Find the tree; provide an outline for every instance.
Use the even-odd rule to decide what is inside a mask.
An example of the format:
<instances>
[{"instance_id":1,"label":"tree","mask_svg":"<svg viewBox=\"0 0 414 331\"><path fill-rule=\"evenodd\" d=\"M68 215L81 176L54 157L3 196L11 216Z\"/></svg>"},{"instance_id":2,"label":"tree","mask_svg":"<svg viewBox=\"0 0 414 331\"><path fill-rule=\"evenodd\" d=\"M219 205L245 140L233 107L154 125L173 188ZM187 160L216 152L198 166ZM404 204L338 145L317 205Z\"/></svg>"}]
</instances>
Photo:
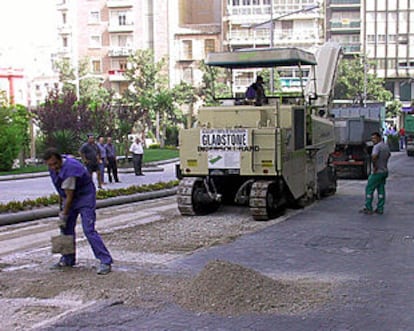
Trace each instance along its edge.
<instances>
[{"instance_id":1,"label":"tree","mask_svg":"<svg viewBox=\"0 0 414 331\"><path fill-rule=\"evenodd\" d=\"M28 132L30 116L27 110L24 106L17 105L12 107L0 106L0 146L3 146L0 150L0 171L7 171L11 169L15 160L18 156L19 152L24 151L24 149L28 147L29 141L29 130Z\"/></svg>"},{"instance_id":2,"label":"tree","mask_svg":"<svg viewBox=\"0 0 414 331\"><path fill-rule=\"evenodd\" d=\"M193 86L185 82L181 81L178 85L174 86L173 91L172 89L173 98L177 106L188 105L188 111L186 119L181 112L176 112L177 122L175 123L182 123L189 128L192 126L194 114L194 105L199 99L197 89Z\"/></svg>"},{"instance_id":3,"label":"tree","mask_svg":"<svg viewBox=\"0 0 414 331\"><path fill-rule=\"evenodd\" d=\"M368 66L374 66L374 63L365 63L359 56L355 56L352 60L343 60L339 66L337 82L335 88L335 99L345 99L352 100L353 103L363 104L365 100L373 100L383 102L390 101L392 98L392 93L384 88L384 80L376 76L376 74L368 71ZM365 81L366 83L366 99L365 96Z\"/></svg>"},{"instance_id":4,"label":"tree","mask_svg":"<svg viewBox=\"0 0 414 331\"><path fill-rule=\"evenodd\" d=\"M77 98L73 91L68 90L64 91L54 88L48 95L44 103L37 108L34 112L38 120L40 128L44 134L46 146L54 146L62 153L77 154L79 147L82 142L82 136L94 128L87 103L77 103Z\"/></svg>"},{"instance_id":5,"label":"tree","mask_svg":"<svg viewBox=\"0 0 414 331\"><path fill-rule=\"evenodd\" d=\"M126 92L124 96L125 103L136 109L140 109L142 116L142 123L145 131L145 125L151 131L155 131L155 135L162 145L164 145L165 131L167 124L167 119L174 113L174 108L172 94L167 85L167 78L164 72L165 60L155 61L153 52L150 50L137 50L135 54L130 57L125 75L131 83L130 87ZM161 133L160 128L164 128L164 134ZM131 133L134 123L131 123Z\"/></svg>"},{"instance_id":6,"label":"tree","mask_svg":"<svg viewBox=\"0 0 414 331\"><path fill-rule=\"evenodd\" d=\"M202 86L199 90L199 96L204 100L204 104L208 106L211 105L218 105L217 98L231 97L231 92L229 86L225 83L229 80L226 73L224 69L206 65L203 60L200 64L200 68L203 72L202 80L203 82Z\"/></svg>"},{"instance_id":7,"label":"tree","mask_svg":"<svg viewBox=\"0 0 414 331\"><path fill-rule=\"evenodd\" d=\"M79 107L82 112L88 112L91 123L91 130L99 135L111 135L116 131L114 130L116 113L111 106L114 92L108 90L102 86L102 80L96 75L91 74L90 61L87 57L78 62L79 96L79 100L73 105ZM59 72L59 79L63 85L62 89L63 93L71 93L76 94L76 70L66 58L54 64Z\"/></svg>"},{"instance_id":8,"label":"tree","mask_svg":"<svg viewBox=\"0 0 414 331\"><path fill-rule=\"evenodd\" d=\"M128 138L128 134L130 134L136 122L144 116L144 110L136 106L127 104L123 101L120 101L114 104L112 108L115 112L115 122L114 131L116 136L121 144L124 148L125 156L128 157L128 145L129 143Z\"/></svg>"}]
</instances>

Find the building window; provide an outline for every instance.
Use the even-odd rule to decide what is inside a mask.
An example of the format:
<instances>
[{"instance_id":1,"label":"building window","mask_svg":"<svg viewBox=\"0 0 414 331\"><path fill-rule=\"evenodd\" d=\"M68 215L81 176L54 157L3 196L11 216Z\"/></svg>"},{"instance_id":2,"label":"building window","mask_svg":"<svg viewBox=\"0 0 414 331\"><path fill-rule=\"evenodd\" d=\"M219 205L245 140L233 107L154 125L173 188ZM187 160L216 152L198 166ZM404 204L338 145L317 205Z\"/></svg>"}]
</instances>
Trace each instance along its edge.
<instances>
[{"instance_id":1,"label":"building window","mask_svg":"<svg viewBox=\"0 0 414 331\"><path fill-rule=\"evenodd\" d=\"M388 41L389 43L393 43L395 44L397 40L397 38L395 34L391 34L389 35L388 36Z\"/></svg>"},{"instance_id":2,"label":"building window","mask_svg":"<svg viewBox=\"0 0 414 331\"><path fill-rule=\"evenodd\" d=\"M192 41L190 40L183 40L182 43L182 59L185 60L191 60L193 57L192 45Z\"/></svg>"},{"instance_id":3,"label":"building window","mask_svg":"<svg viewBox=\"0 0 414 331\"><path fill-rule=\"evenodd\" d=\"M92 71L94 73L101 73L101 61L99 60L93 60L91 61Z\"/></svg>"},{"instance_id":4,"label":"building window","mask_svg":"<svg viewBox=\"0 0 414 331\"><path fill-rule=\"evenodd\" d=\"M125 71L127 68L127 60L113 60L111 64L111 68L114 70L118 70Z\"/></svg>"},{"instance_id":5,"label":"building window","mask_svg":"<svg viewBox=\"0 0 414 331\"><path fill-rule=\"evenodd\" d=\"M193 69L190 67L186 67L188 68L183 68L183 76L182 80L186 83L191 84L193 83Z\"/></svg>"},{"instance_id":6,"label":"building window","mask_svg":"<svg viewBox=\"0 0 414 331\"><path fill-rule=\"evenodd\" d=\"M119 60L119 68L120 70L124 70L124 72L127 68L127 63L129 63L125 60Z\"/></svg>"},{"instance_id":7,"label":"building window","mask_svg":"<svg viewBox=\"0 0 414 331\"><path fill-rule=\"evenodd\" d=\"M122 34L113 34L115 35L111 35L111 46L114 47L132 47L133 43L133 39L131 34L126 35Z\"/></svg>"},{"instance_id":8,"label":"building window","mask_svg":"<svg viewBox=\"0 0 414 331\"><path fill-rule=\"evenodd\" d=\"M395 69L396 64L396 60L394 59L388 59L387 62L387 68L390 69Z\"/></svg>"},{"instance_id":9,"label":"building window","mask_svg":"<svg viewBox=\"0 0 414 331\"><path fill-rule=\"evenodd\" d=\"M379 34L377 37L377 39L378 43L383 44L387 43L386 42L386 35L382 34Z\"/></svg>"},{"instance_id":10,"label":"building window","mask_svg":"<svg viewBox=\"0 0 414 331\"><path fill-rule=\"evenodd\" d=\"M408 44L408 34L399 34L398 37L398 43L401 44Z\"/></svg>"},{"instance_id":11,"label":"building window","mask_svg":"<svg viewBox=\"0 0 414 331\"><path fill-rule=\"evenodd\" d=\"M367 35L367 43L370 44L375 44L376 40L376 36L374 35Z\"/></svg>"},{"instance_id":12,"label":"building window","mask_svg":"<svg viewBox=\"0 0 414 331\"><path fill-rule=\"evenodd\" d=\"M118 23L120 26L128 24L127 23L127 16L125 12L118 12Z\"/></svg>"},{"instance_id":13,"label":"building window","mask_svg":"<svg viewBox=\"0 0 414 331\"><path fill-rule=\"evenodd\" d=\"M282 34L288 34L292 33L293 29L293 20L286 20L281 21L282 30Z\"/></svg>"},{"instance_id":14,"label":"building window","mask_svg":"<svg viewBox=\"0 0 414 331\"><path fill-rule=\"evenodd\" d=\"M91 37L90 35L89 47L92 48L100 48L102 46L101 43L101 36L99 35L92 35Z\"/></svg>"},{"instance_id":15,"label":"building window","mask_svg":"<svg viewBox=\"0 0 414 331\"><path fill-rule=\"evenodd\" d=\"M89 23L95 24L100 22L100 15L99 11L91 11L89 14Z\"/></svg>"},{"instance_id":16,"label":"building window","mask_svg":"<svg viewBox=\"0 0 414 331\"><path fill-rule=\"evenodd\" d=\"M65 24L67 23L67 15L64 11L62 14L62 23Z\"/></svg>"},{"instance_id":17,"label":"building window","mask_svg":"<svg viewBox=\"0 0 414 331\"><path fill-rule=\"evenodd\" d=\"M204 50L206 56L208 53L215 52L215 40L213 39L206 39L204 42Z\"/></svg>"},{"instance_id":18,"label":"building window","mask_svg":"<svg viewBox=\"0 0 414 331\"><path fill-rule=\"evenodd\" d=\"M68 38L67 37L63 37L62 40L62 44L64 48L67 48L68 46Z\"/></svg>"}]
</instances>

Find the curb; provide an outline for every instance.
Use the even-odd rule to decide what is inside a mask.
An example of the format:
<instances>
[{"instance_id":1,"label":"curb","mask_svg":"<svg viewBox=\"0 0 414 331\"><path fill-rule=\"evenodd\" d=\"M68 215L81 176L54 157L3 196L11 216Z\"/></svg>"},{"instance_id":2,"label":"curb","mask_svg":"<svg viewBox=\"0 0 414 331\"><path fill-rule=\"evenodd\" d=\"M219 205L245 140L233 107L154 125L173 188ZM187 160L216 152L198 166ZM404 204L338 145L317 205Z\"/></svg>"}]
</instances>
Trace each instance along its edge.
<instances>
[{"instance_id":1,"label":"curb","mask_svg":"<svg viewBox=\"0 0 414 331\"><path fill-rule=\"evenodd\" d=\"M6 175L0 176L0 181L18 180L23 179L43 177L49 176L49 172L39 172L37 173L18 174L14 175ZM162 161L151 162L144 164L142 168L143 172L156 172L163 171L163 168L157 166L161 165L178 162L178 158L175 159L171 159ZM131 173L135 172L133 168L126 168L118 167L118 173Z\"/></svg>"},{"instance_id":2,"label":"curb","mask_svg":"<svg viewBox=\"0 0 414 331\"><path fill-rule=\"evenodd\" d=\"M97 200L96 205L96 209L112 206L147 200L165 197L175 195L177 191L177 187L168 189L150 192L138 193L130 195L115 197L101 200ZM0 214L0 225L10 225L23 222L32 221L38 219L58 216L59 210L55 205L51 207L45 207L32 210L25 211L13 213Z\"/></svg>"}]
</instances>

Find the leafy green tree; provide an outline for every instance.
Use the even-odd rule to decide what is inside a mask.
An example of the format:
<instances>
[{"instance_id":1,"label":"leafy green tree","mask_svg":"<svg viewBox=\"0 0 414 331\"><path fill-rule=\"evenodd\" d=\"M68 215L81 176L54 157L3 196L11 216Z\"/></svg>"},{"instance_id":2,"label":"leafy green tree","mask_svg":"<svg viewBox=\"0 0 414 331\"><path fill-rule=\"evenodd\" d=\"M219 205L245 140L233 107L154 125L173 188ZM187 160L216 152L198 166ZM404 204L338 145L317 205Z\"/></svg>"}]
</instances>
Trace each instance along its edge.
<instances>
[{"instance_id":1,"label":"leafy green tree","mask_svg":"<svg viewBox=\"0 0 414 331\"><path fill-rule=\"evenodd\" d=\"M164 145L165 134L168 123L168 119L174 117L175 111L173 96L167 85L167 77L165 73L165 58L155 62L153 51L149 50L137 50L136 53L129 58L128 65L125 75L131 83L130 87L124 96L125 103L136 109L141 109L142 118L141 119L145 131L145 126L150 131L155 132L155 137L159 140L161 145ZM133 127L134 123L131 123L131 132Z\"/></svg>"},{"instance_id":2,"label":"leafy green tree","mask_svg":"<svg viewBox=\"0 0 414 331\"><path fill-rule=\"evenodd\" d=\"M140 119L144 117L144 110L136 106L127 104L123 101L118 101L112 108L115 112L115 124L114 129L115 135L121 144L125 153L126 158L127 157L129 148L128 134L130 134L135 124Z\"/></svg>"},{"instance_id":3,"label":"leafy green tree","mask_svg":"<svg viewBox=\"0 0 414 331\"><path fill-rule=\"evenodd\" d=\"M218 103L217 99L227 97L231 97L231 92L229 87L226 83L229 79L225 70L222 68L210 66L206 65L203 60L200 64L200 68L203 72L202 81L204 82L199 90L199 95L203 100L205 105L217 105Z\"/></svg>"},{"instance_id":4,"label":"leafy green tree","mask_svg":"<svg viewBox=\"0 0 414 331\"><path fill-rule=\"evenodd\" d=\"M18 156L18 154L28 147L29 135L28 127L29 127L30 116L27 110L24 106L17 105L9 107L3 106L0 107L0 146L3 146L0 150L0 171L8 171L12 169L13 163Z\"/></svg>"},{"instance_id":5,"label":"leafy green tree","mask_svg":"<svg viewBox=\"0 0 414 331\"><path fill-rule=\"evenodd\" d=\"M193 86L185 82L181 81L178 85L174 86L172 92L174 100L178 107L183 105L187 105L188 111L186 118L181 111L177 111L175 115L176 115L176 124L182 123L187 126L187 129L191 127L194 120L194 104L199 100L197 89Z\"/></svg>"},{"instance_id":6,"label":"leafy green tree","mask_svg":"<svg viewBox=\"0 0 414 331\"><path fill-rule=\"evenodd\" d=\"M268 96L272 94L270 90L271 73L271 69L263 69L257 74L263 77L264 82L270 82L264 85L265 90L265 94ZM277 70L274 70L273 79L273 83L274 91L281 91L282 89L282 85L280 80L280 76Z\"/></svg>"},{"instance_id":7,"label":"leafy green tree","mask_svg":"<svg viewBox=\"0 0 414 331\"><path fill-rule=\"evenodd\" d=\"M369 66L373 66L375 63L364 63L364 61L361 57L357 56L352 59L342 61L339 67L337 82L335 86L335 99L345 99L352 100L353 103L364 104L365 84L366 81L366 100L373 100L382 102L391 101L392 97L392 93L384 88L384 80L376 76L376 74L369 71Z\"/></svg>"},{"instance_id":8,"label":"leafy green tree","mask_svg":"<svg viewBox=\"0 0 414 331\"><path fill-rule=\"evenodd\" d=\"M401 109L403 105L401 101L397 100L392 100L392 101L387 103L386 108L386 118L393 118L401 114Z\"/></svg>"},{"instance_id":9,"label":"leafy green tree","mask_svg":"<svg viewBox=\"0 0 414 331\"><path fill-rule=\"evenodd\" d=\"M8 103L7 91L3 90L0 90L0 107L5 107L9 104Z\"/></svg>"}]
</instances>

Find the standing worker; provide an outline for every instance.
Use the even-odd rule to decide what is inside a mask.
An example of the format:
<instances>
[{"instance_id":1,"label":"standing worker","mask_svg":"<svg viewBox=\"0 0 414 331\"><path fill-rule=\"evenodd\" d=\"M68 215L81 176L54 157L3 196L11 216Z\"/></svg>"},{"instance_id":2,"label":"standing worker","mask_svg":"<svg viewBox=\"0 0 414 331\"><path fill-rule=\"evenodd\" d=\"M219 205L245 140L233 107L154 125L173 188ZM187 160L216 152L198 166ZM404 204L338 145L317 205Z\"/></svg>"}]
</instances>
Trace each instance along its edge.
<instances>
[{"instance_id":1,"label":"standing worker","mask_svg":"<svg viewBox=\"0 0 414 331\"><path fill-rule=\"evenodd\" d=\"M75 159L63 157L54 147L46 150L43 158L49 169L50 176L62 202L62 210L59 215L59 219L61 226L61 230L64 235L73 235L75 242L75 233L76 221L79 214L81 215L82 225L83 230L96 258L100 260L100 264L97 270L97 274L102 275L108 274L111 270L112 258L109 252L105 246L100 236L95 229L96 215L96 191L90 175L80 162ZM71 254L62 255L61 260L52 266L53 269L61 269L74 266L76 261L76 253Z\"/></svg>"},{"instance_id":2,"label":"standing worker","mask_svg":"<svg viewBox=\"0 0 414 331\"><path fill-rule=\"evenodd\" d=\"M387 144L383 142L381 135L377 131L371 134L371 139L374 145L371 156L372 157L373 173L369 176L367 184L365 190L365 207L361 211L362 213L367 214L373 214L374 212L378 214L383 214L384 210L385 200L385 189L386 179L388 176L388 169L387 167L390 156L390 150ZM379 191L378 192L378 198L377 207L375 211L373 211L372 203L375 190Z\"/></svg>"},{"instance_id":3,"label":"standing worker","mask_svg":"<svg viewBox=\"0 0 414 331\"><path fill-rule=\"evenodd\" d=\"M107 164L108 179L111 184L112 182L112 174L116 183L120 182L118 176L117 164L116 155L116 151L115 147L112 142L112 137L107 137L107 142L105 145L106 154L108 163Z\"/></svg>"},{"instance_id":4,"label":"standing worker","mask_svg":"<svg viewBox=\"0 0 414 331\"><path fill-rule=\"evenodd\" d=\"M406 144L406 140L405 131L404 127L401 127L399 131L400 146L400 150L403 150L405 148Z\"/></svg>"},{"instance_id":5,"label":"standing worker","mask_svg":"<svg viewBox=\"0 0 414 331\"><path fill-rule=\"evenodd\" d=\"M98 188L102 190L102 179L100 171L100 163L102 162L101 158L100 151L95 141L94 135L91 133L87 135L88 141L82 145L80 149L80 153L82 160L92 178L94 172L98 173L97 174Z\"/></svg>"},{"instance_id":6,"label":"standing worker","mask_svg":"<svg viewBox=\"0 0 414 331\"><path fill-rule=\"evenodd\" d=\"M104 176L105 170L105 168L107 164L107 156L105 147L104 142L104 138L103 136L99 136L97 145L99 149L100 153L101 161L99 164L100 171L101 177L101 183L104 184L105 184Z\"/></svg>"},{"instance_id":7,"label":"standing worker","mask_svg":"<svg viewBox=\"0 0 414 331\"><path fill-rule=\"evenodd\" d=\"M144 153L142 144L141 140L137 136L134 143L130 146L130 150L128 150L132 153L133 159L133 164L136 177L137 176L145 176L142 172L142 165L143 153Z\"/></svg>"}]
</instances>

